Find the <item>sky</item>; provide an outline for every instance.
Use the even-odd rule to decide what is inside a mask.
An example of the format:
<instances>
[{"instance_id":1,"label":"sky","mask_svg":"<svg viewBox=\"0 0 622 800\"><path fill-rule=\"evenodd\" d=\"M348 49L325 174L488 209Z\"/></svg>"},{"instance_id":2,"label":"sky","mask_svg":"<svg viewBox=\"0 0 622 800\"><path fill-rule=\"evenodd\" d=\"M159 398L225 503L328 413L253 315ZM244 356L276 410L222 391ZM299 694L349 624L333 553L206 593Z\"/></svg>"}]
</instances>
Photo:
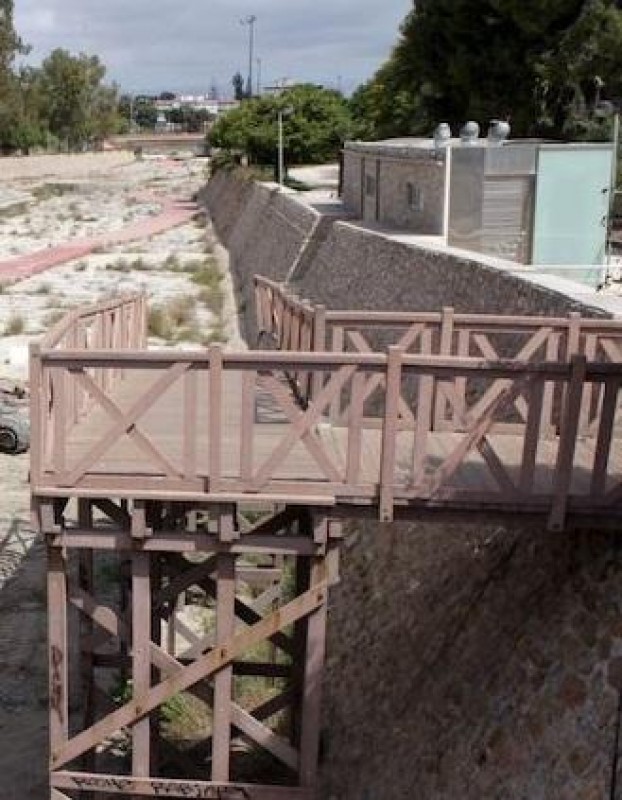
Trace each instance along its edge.
<instances>
[{"instance_id":1,"label":"sky","mask_svg":"<svg viewBox=\"0 0 622 800\"><path fill-rule=\"evenodd\" d=\"M166 91L199 93L206 91L215 83L222 95L231 95L231 78L238 70L247 78L249 58L249 27L239 21L256 15L255 31L254 84L257 78L257 59L261 60L261 85L273 85L284 78L296 81L309 81L349 92L372 75L388 56L397 38L399 25L412 6L412 0L254 0L131 0L15 0L15 26L22 39L33 48L27 63L38 63L54 48L61 47L73 53L97 54L108 68L108 79L116 81L124 92L155 93Z\"/></svg>"}]
</instances>

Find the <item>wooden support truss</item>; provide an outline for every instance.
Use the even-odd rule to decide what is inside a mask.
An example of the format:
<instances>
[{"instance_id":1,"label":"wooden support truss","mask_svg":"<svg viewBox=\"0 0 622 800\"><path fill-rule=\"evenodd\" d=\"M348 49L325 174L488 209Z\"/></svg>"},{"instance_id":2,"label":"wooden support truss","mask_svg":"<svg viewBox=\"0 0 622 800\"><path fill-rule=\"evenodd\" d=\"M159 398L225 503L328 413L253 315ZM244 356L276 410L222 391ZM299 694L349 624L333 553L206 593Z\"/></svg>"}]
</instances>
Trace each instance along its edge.
<instances>
[{"instance_id":1,"label":"wooden support truss","mask_svg":"<svg viewBox=\"0 0 622 800\"><path fill-rule=\"evenodd\" d=\"M249 522L235 505L200 506L80 499L74 520L71 505L35 499L36 515L48 549L51 796L57 799L151 796L270 800L314 797L319 749L322 670L324 661L328 588L337 579L338 537L333 538L325 510L289 507ZM193 747L180 750L163 725L166 709L186 696L204 708L199 735L193 734ZM243 761L260 750L269 769L250 778ZM202 627L192 623L188 609L201 614ZM167 544L163 550L146 547L152 539ZM190 557L186 543L190 536L195 544ZM245 681L252 680L253 692L245 692ZM79 713L70 713L79 695Z\"/></svg>"}]
</instances>

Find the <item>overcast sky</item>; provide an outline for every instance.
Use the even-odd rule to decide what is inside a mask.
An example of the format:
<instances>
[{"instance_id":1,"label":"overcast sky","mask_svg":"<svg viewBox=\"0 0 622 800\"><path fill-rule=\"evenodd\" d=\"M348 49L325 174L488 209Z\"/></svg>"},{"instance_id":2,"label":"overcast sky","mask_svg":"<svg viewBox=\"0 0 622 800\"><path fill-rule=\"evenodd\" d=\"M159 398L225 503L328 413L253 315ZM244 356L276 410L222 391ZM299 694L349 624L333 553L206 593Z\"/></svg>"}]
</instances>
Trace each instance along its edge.
<instances>
[{"instance_id":1,"label":"overcast sky","mask_svg":"<svg viewBox=\"0 0 622 800\"><path fill-rule=\"evenodd\" d=\"M372 74L388 56L396 40L399 24L412 5L412 0L254 0L113 0L15 0L15 26L25 42L32 46L31 63L37 63L55 47L99 55L108 68L109 78L118 82L124 90L133 92L186 91L206 91L214 81L224 94L230 94L230 78L238 69L246 76L248 69L248 27L240 24L240 19L256 14L256 57L261 59L262 84L269 85L282 78L315 82L349 91Z\"/></svg>"}]
</instances>

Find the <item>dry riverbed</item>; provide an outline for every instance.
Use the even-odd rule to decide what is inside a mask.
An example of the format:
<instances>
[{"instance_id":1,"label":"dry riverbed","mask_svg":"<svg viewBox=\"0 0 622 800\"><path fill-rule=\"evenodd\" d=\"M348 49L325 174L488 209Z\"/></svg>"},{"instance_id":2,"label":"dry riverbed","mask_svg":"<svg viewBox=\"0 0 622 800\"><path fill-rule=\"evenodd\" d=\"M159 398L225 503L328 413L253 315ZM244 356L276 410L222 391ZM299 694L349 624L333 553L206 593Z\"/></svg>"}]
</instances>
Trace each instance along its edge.
<instances>
[{"instance_id":1,"label":"dry riverbed","mask_svg":"<svg viewBox=\"0 0 622 800\"><path fill-rule=\"evenodd\" d=\"M28 347L72 308L115 295L141 291L149 296L150 345L180 348L202 347L216 341L240 347L236 307L225 258L204 218L199 214L192 222L149 239L106 249L2 289L0 296L0 379L27 381ZM44 555L30 524L28 489L28 454L20 456L0 455L0 487L3 495L0 510L0 800L46 800L47 724ZM13 166L14 180L0 184L0 200L9 198L3 211L0 201L0 261L80 238L121 230L124 226L158 213L158 198L189 200L205 182L205 163L197 159L179 162L160 160L134 162L124 158L110 167L110 156L102 156L99 174L96 157L88 156L88 170L77 161L41 161L42 173L38 176L31 163Z\"/></svg>"}]
</instances>

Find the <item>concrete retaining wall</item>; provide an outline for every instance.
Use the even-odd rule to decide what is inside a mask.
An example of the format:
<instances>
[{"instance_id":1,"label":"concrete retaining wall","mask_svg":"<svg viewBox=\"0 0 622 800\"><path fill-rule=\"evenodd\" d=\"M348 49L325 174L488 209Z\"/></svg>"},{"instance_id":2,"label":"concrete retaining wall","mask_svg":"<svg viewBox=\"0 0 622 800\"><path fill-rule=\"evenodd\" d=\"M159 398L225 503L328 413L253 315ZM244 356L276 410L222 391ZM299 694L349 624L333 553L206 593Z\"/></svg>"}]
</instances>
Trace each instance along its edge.
<instances>
[{"instance_id":1,"label":"concrete retaining wall","mask_svg":"<svg viewBox=\"0 0 622 800\"><path fill-rule=\"evenodd\" d=\"M284 282L291 272L292 283L303 295L330 308L429 311L452 305L459 311L537 315L562 314L577 310L587 315L600 316L605 313L575 301L560 292L533 284L475 258L444 252L434 252L421 246L400 242L381 233L364 229L353 223L337 220L324 231L318 246L311 248L314 231L320 228L321 214L289 193L284 194L275 185L246 182L224 172L212 179L204 195L216 232L230 252L231 266L238 289L248 302L247 290L254 274L259 273ZM248 303L247 327L252 330L252 303ZM304 248L313 249L313 258L299 258Z\"/></svg>"}]
</instances>

